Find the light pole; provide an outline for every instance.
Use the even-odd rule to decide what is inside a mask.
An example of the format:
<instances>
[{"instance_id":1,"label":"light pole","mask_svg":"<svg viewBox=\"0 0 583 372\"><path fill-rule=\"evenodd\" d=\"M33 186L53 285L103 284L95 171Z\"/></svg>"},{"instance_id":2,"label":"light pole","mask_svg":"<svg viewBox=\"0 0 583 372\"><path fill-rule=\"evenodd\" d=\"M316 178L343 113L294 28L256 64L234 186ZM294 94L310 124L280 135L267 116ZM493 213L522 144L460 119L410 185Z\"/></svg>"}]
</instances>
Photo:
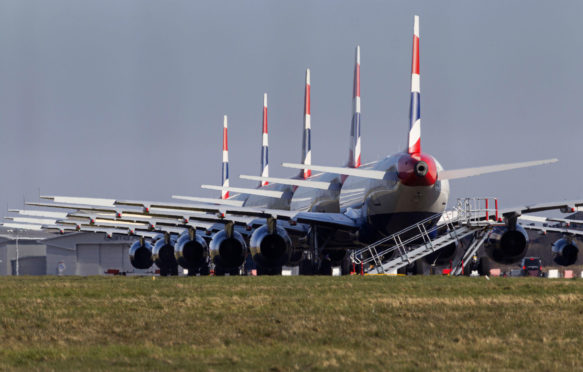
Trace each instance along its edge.
<instances>
[{"instance_id":1,"label":"light pole","mask_svg":"<svg viewBox=\"0 0 583 372\"><path fill-rule=\"evenodd\" d=\"M19 276L19 252L18 235L18 230L16 230L16 261L15 265L16 271L16 276Z\"/></svg>"}]
</instances>

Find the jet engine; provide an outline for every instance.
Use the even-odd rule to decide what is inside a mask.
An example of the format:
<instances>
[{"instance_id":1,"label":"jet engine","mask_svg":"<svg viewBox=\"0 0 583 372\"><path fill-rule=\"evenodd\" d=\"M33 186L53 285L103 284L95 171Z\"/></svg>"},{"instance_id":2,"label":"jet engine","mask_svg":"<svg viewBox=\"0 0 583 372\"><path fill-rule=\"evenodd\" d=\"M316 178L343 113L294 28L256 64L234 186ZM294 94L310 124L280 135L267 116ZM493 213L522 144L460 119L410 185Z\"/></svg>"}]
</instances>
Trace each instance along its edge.
<instances>
[{"instance_id":1,"label":"jet engine","mask_svg":"<svg viewBox=\"0 0 583 372\"><path fill-rule=\"evenodd\" d=\"M194 230L191 229L181 234L176 243L174 252L178 263L184 268L188 269L190 275L198 273L203 274L208 274L208 246L206 242L202 237L198 236Z\"/></svg>"},{"instance_id":2,"label":"jet engine","mask_svg":"<svg viewBox=\"0 0 583 372\"><path fill-rule=\"evenodd\" d=\"M132 244L129 250L129 255L130 261L133 267L137 269L147 269L151 267L153 263L152 252L153 246L148 242L141 239Z\"/></svg>"},{"instance_id":3,"label":"jet engine","mask_svg":"<svg viewBox=\"0 0 583 372\"><path fill-rule=\"evenodd\" d=\"M261 226L254 231L250 239L250 250L253 258L259 269L260 273L269 273L276 274L280 272L283 265L287 264L290 260L292 248L292 243L290 238L285 230L277 225L275 219L269 219L266 225Z\"/></svg>"},{"instance_id":4,"label":"jet engine","mask_svg":"<svg viewBox=\"0 0 583 372\"><path fill-rule=\"evenodd\" d=\"M560 265L564 266L568 266L573 264L577 261L579 249L578 248L573 241L571 237L565 237L560 239L553 243L552 248L553 258L554 262Z\"/></svg>"},{"instance_id":5,"label":"jet engine","mask_svg":"<svg viewBox=\"0 0 583 372\"><path fill-rule=\"evenodd\" d=\"M523 258L526 254L529 241L527 233L521 225L515 223L510 225L494 227L490 233L484 245L487 255L496 262L503 264L511 264Z\"/></svg>"},{"instance_id":6,"label":"jet engine","mask_svg":"<svg viewBox=\"0 0 583 372\"><path fill-rule=\"evenodd\" d=\"M215 234L210 242L210 254L212 261L215 265L215 274L220 275L226 273L236 274L238 272L238 268L244 263L247 255L247 246L243 237L240 233L234 231L233 224L230 223L225 226L225 229Z\"/></svg>"},{"instance_id":7,"label":"jet engine","mask_svg":"<svg viewBox=\"0 0 583 372\"><path fill-rule=\"evenodd\" d=\"M167 234L163 234L165 235L160 236L155 243L152 250L152 258L154 262L160 270L160 275L163 276L174 275L178 275L178 265L174 253L174 246L176 242L176 238Z\"/></svg>"}]
</instances>

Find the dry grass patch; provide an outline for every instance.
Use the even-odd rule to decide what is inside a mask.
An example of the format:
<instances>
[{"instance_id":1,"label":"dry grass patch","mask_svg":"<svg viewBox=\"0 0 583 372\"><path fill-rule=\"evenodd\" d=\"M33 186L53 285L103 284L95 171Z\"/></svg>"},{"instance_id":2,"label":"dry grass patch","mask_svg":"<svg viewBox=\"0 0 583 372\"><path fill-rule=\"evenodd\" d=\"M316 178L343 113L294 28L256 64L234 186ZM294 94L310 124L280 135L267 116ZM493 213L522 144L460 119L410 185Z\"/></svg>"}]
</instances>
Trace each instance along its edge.
<instances>
[{"instance_id":1,"label":"dry grass patch","mask_svg":"<svg viewBox=\"0 0 583 372\"><path fill-rule=\"evenodd\" d=\"M579 356L583 345L579 330L583 328L583 281L528 278L494 278L489 281L479 278L421 277L262 277L136 278L110 277L76 278L41 277L37 278L4 278L0 284L0 369L81 369L158 370L162 369L203 370L257 369L262 370L428 369L501 370L526 369L553 370L564 368L583 369Z\"/></svg>"}]
</instances>

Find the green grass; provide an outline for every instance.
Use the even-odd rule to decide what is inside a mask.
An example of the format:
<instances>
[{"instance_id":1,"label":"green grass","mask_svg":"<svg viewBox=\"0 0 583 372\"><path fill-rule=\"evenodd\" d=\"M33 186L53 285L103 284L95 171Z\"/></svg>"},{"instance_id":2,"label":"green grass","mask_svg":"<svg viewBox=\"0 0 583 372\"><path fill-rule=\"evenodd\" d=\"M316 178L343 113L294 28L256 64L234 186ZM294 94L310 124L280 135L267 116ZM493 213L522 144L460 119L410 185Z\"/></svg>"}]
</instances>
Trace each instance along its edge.
<instances>
[{"instance_id":1,"label":"green grass","mask_svg":"<svg viewBox=\"0 0 583 372\"><path fill-rule=\"evenodd\" d=\"M0 369L19 370L253 370L421 370L583 370L583 280L553 280L534 278L491 278L415 277L358 277L223 277L171 278L132 277L28 277L0 279Z\"/></svg>"}]
</instances>

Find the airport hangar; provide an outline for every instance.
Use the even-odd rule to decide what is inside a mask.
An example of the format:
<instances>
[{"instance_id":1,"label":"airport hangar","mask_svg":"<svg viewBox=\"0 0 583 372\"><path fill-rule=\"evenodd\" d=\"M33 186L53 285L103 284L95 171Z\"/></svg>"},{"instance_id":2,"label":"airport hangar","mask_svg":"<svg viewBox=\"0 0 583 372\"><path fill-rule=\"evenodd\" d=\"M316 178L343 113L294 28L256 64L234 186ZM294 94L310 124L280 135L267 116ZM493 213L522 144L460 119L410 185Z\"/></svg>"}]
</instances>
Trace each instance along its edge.
<instances>
[{"instance_id":1,"label":"airport hangar","mask_svg":"<svg viewBox=\"0 0 583 372\"><path fill-rule=\"evenodd\" d=\"M0 227L0 275L48 275L75 275L82 276L97 275L126 274L133 275L156 274L157 268L154 263L151 269L143 270L135 269L130 262L128 252L132 243L138 239L134 236L124 235L115 235L109 239L104 233L80 232L60 235L39 231L18 230ZM530 239L530 246L526 256L540 256L544 266L554 266L551 250L551 244L562 236L557 233L551 233L544 235L534 231L528 231ZM583 220L583 212L578 212L566 218L576 220ZM583 255L580 255L575 265L583 265ZM583 224L573 224L572 228L583 229ZM583 240L575 239L579 247L583 247ZM181 269L178 275L184 275ZM478 254L483 255L483 251Z\"/></svg>"},{"instance_id":2,"label":"airport hangar","mask_svg":"<svg viewBox=\"0 0 583 372\"><path fill-rule=\"evenodd\" d=\"M108 238L105 234L84 232L59 235L38 231L31 231L0 228L0 275L17 275L17 270L19 275L77 275L81 276L123 273L142 274L155 273L155 266L148 270L138 270L132 267L128 254L129 247L138 237L119 235Z\"/></svg>"}]
</instances>

